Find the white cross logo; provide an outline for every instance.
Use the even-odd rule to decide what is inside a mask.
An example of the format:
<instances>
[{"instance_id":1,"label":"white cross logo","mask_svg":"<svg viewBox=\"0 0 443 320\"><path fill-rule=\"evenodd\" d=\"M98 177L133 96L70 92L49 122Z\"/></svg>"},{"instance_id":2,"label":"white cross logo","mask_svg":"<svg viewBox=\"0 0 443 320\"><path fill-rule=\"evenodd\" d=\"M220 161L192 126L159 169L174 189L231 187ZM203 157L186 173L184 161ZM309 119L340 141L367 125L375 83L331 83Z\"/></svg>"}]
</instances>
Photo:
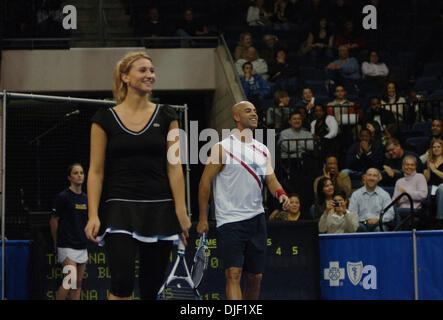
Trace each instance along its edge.
<instances>
[{"instance_id":1,"label":"white cross logo","mask_svg":"<svg viewBox=\"0 0 443 320\"><path fill-rule=\"evenodd\" d=\"M329 285L332 286L339 286L339 281L344 279L345 277L345 272L344 268L340 268L339 266L339 262L337 261L333 261L329 262L329 268L325 268L324 271L324 278L325 280L329 280Z\"/></svg>"}]
</instances>

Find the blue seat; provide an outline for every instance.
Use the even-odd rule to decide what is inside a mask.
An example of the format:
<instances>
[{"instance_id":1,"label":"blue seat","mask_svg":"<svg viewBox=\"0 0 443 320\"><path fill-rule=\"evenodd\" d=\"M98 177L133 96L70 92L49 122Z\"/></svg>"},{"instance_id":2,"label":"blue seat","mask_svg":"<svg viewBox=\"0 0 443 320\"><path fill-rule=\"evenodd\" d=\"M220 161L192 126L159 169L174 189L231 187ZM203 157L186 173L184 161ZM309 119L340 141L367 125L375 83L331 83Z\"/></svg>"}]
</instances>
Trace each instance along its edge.
<instances>
[{"instance_id":1,"label":"blue seat","mask_svg":"<svg viewBox=\"0 0 443 320\"><path fill-rule=\"evenodd\" d=\"M307 81L312 80L318 81L322 81L326 80L326 74L324 70L313 67L302 67L300 71L301 76L303 80Z\"/></svg>"},{"instance_id":2,"label":"blue seat","mask_svg":"<svg viewBox=\"0 0 443 320\"><path fill-rule=\"evenodd\" d=\"M439 88L440 84L439 79L435 76L431 76L427 77L422 77L418 78L415 84L415 88L416 88L418 92L423 93L429 94L433 92Z\"/></svg>"},{"instance_id":3,"label":"blue seat","mask_svg":"<svg viewBox=\"0 0 443 320\"><path fill-rule=\"evenodd\" d=\"M325 96L329 96L326 86L324 81L316 80L309 80L305 81L305 86L310 87L315 97L316 96L321 95Z\"/></svg>"},{"instance_id":4,"label":"blue seat","mask_svg":"<svg viewBox=\"0 0 443 320\"><path fill-rule=\"evenodd\" d=\"M424 65L423 76L427 77L436 76L442 76L443 74L443 62L431 62Z\"/></svg>"},{"instance_id":5,"label":"blue seat","mask_svg":"<svg viewBox=\"0 0 443 320\"><path fill-rule=\"evenodd\" d=\"M430 131L432 124L433 123L429 121L427 122L417 122L413 124L411 130L416 132L420 133L421 136L428 136L430 135Z\"/></svg>"},{"instance_id":6,"label":"blue seat","mask_svg":"<svg viewBox=\"0 0 443 320\"><path fill-rule=\"evenodd\" d=\"M429 142L429 137L425 137L421 136L423 137L411 137L406 139L406 143L414 147L415 150L417 154L421 155L427 151Z\"/></svg>"},{"instance_id":7,"label":"blue seat","mask_svg":"<svg viewBox=\"0 0 443 320\"><path fill-rule=\"evenodd\" d=\"M436 100L443 99L443 87L442 89L438 89L433 92L433 93L428 96L428 100Z\"/></svg>"},{"instance_id":8,"label":"blue seat","mask_svg":"<svg viewBox=\"0 0 443 320\"><path fill-rule=\"evenodd\" d=\"M395 187L391 186L381 186L381 188L387 192L390 195L391 199L394 193Z\"/></svg>"}]
</instances>

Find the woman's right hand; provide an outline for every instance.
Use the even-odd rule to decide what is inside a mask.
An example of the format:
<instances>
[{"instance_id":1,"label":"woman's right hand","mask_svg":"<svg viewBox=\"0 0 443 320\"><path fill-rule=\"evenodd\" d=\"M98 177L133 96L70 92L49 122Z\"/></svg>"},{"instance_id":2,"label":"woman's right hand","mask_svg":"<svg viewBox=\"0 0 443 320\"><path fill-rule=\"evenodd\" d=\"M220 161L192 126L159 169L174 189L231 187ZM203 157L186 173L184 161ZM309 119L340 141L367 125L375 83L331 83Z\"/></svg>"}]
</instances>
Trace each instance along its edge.
<instances>
[{"instance_id":1,"label":"woman's right hand","mask_svg":"<svg viewBox=\"0 0 443 320\"><path fill-rule=\"evenodd\" d=\"M99 231L101 223L98 217L92 217L94 218L89 218L89 219L85 228L85 232L87 239L88 239L96 243L100 242L96 239L96 237Z\"/></svg>"},{"instance_id":2,"label":"woman's right hand","mask_svg":"<svg viewBox=\"0 0 443 320\"><path fill-rule=\"evenodd\" d=\"M335 210L334 205L334 201L332 200L327 200L326 203L326 208L325 212L328 213L330 213L334 211Z\"/></svg>"}]
</instances>

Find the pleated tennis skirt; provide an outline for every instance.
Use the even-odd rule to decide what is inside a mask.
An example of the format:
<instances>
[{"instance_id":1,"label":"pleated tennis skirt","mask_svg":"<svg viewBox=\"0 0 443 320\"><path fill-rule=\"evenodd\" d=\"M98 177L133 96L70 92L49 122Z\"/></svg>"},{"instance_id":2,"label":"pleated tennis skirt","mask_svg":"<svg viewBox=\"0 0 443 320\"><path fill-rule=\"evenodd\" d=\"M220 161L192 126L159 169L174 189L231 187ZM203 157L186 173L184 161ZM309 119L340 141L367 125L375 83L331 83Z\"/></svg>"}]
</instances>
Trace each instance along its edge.
<instances>
[{"instance_id":1,"label":"pleated tennis skirt","mask_svg":"<svg viewBox=\"0 0 443 320\"><path fill-rule=\"evenodd\" d=\"M140 241L150 243L162 240L177 241L181 232L181 228L175 212L175 208L173 200L138 200L116 199L109 199L102 204L99 212L99 216L101 224L98 239L101 246L105 244L105 236L109 233L120 233L127 234Z\"/></svg>"}]
</instances>

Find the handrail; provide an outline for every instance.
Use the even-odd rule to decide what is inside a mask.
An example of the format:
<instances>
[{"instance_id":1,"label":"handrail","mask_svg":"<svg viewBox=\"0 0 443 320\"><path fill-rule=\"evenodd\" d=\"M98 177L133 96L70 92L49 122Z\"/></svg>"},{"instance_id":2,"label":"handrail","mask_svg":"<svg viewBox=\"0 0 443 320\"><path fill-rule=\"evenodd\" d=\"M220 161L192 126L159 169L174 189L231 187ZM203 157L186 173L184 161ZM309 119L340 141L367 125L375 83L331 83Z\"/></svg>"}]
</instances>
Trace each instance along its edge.
<instances>
[{"instance_id":1,"label":"handrail","mask_svg":"<svg viewBox=\"0 0 443 320\"><path fill-rule=\"evenodd\" d=\"M219 36L225 49L229 60L234 69L234 75L237 83L238 83L244 99L245 97L246 99L246 95L245 93L239 76L235 67L235 63L232 56L223 34L219 34L221 35Z\"/></svg>"},{"instance_id":2,"label":"handrail","mask_svg":"<svg viewBox=\"0 0 443 320\"><path fill-rule=\"evenodd\" d=\"M414 230L415 216L415 210L414 210L412 197L406 192L404 192L395 198L387 207L382 210L381 211L379 217L379 223L380 231L383 231L383 217L386 212L401 198L405 195L407 197L410 203L410 207L411 213L404 221L406 221L412 217L412 225ZM396 227L395 230L396 231L404 222L403 223Z\"/></svg>"}]
</instances>

